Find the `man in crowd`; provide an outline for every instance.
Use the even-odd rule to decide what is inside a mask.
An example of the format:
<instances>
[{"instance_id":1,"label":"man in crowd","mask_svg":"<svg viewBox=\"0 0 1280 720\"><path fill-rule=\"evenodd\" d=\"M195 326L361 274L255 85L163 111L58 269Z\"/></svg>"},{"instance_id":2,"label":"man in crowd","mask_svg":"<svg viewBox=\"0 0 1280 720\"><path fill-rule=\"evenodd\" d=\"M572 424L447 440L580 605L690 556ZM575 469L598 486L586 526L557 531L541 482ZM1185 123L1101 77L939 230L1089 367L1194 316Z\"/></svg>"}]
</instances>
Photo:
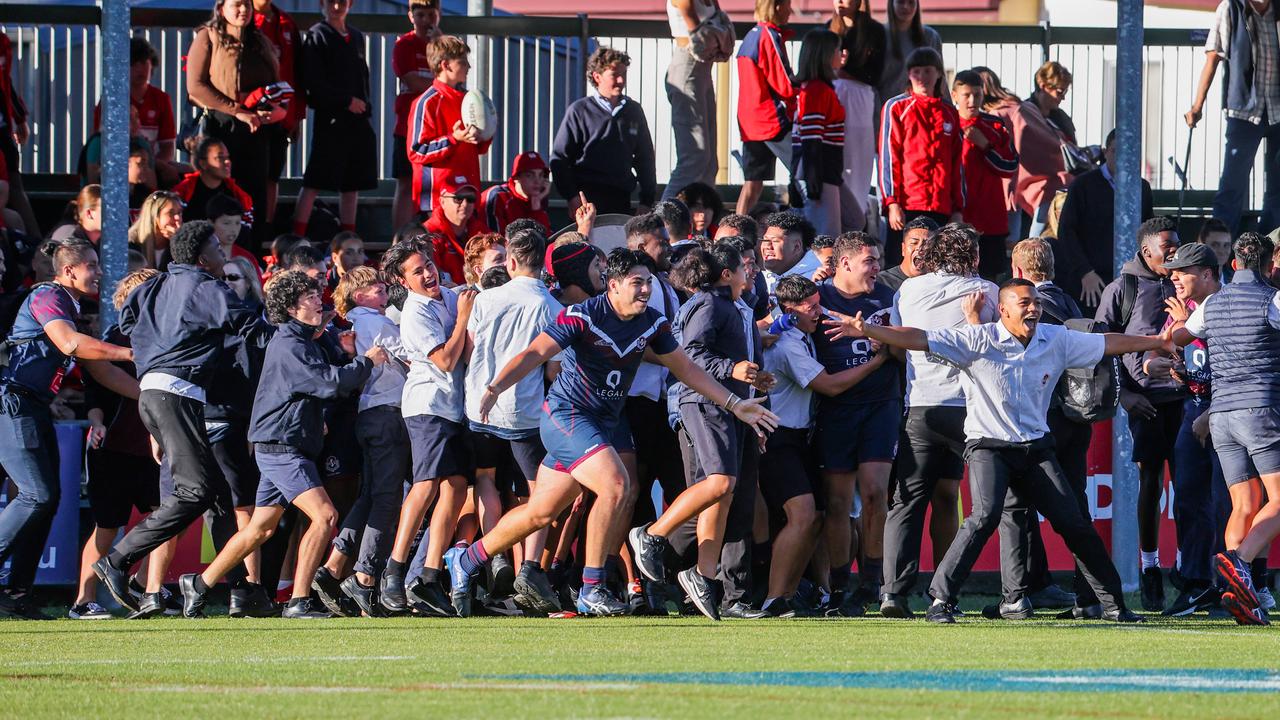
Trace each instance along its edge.
<instances>
[{"instance_id":1,"label":"man in crowd","mask_svg":"<svg viewBox=\"0 0 1280 720\"><path fill-rule=\"evenodd\" d=\"M760 242L760 251L764 266L763 271L769 292L773 293L778 282L784 275L795 274L812 279L815 273L825 266L809 248L815 237L814 226L800 214L788 212L778 212L766 216L762 222L763 232Z\"/></svg>"},{"instance_id":2,"label":"man in crowd","mask_svg":"<svg viewBox=\"0 0 1280 720\"><path fill-rule=\"evenodd\" d=\"M938 230L938 224L928 217L922 216L912 220L905 225L903 230L902 251L903 259L901 263L880 273L876 280L896 292L907 278L915 277L921 274L916 264L915 256L920 247L929 236Z\"/></svg>"},{"instance_id":3,"label":"man in crowd","mask_svg":"<svg viewBox=\"0 0 1280 720\"><path fill-rule=\"evenodd\" d=\"M440 280L447 287L466 284L464 269L465 259L465 247L472 236L490 231L477 209L479 194L476 184L470 181L463 175L448 175L437 178L436 185L439 195L430 216L423 225L431 235L434 248L434 262L443 275Z\"/></svg>"}]
</instances>

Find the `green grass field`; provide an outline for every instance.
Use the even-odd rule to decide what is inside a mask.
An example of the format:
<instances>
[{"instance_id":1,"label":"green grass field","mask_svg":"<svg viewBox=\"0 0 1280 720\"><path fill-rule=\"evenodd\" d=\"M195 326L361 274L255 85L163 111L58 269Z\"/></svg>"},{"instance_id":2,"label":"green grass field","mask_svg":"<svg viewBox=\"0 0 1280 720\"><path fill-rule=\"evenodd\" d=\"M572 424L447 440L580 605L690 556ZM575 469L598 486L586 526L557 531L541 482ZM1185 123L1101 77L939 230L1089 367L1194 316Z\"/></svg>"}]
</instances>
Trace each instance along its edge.
<instances>
[{"instance_id":1,"label":"green grass field","mask_svg":"<svg viewBox=\"0 0 1280 720\"><path fill-rule=\"evenodd\" d=\"M865 717L1091 717L1275 718L1280 710L1280 632L1273 628L1238 628L1229 621L1152 621L1141 627L1035 620L1017 623L971 619L940 628L918 621L856 620L728 621L718 624L696 618L514 619L425 620L412 618L312 621L207 619L203 620L0 622L0 716L8 718L223 717L254 718L389 717L709 717L716 718Z\"/></svg>"}]
</instances>

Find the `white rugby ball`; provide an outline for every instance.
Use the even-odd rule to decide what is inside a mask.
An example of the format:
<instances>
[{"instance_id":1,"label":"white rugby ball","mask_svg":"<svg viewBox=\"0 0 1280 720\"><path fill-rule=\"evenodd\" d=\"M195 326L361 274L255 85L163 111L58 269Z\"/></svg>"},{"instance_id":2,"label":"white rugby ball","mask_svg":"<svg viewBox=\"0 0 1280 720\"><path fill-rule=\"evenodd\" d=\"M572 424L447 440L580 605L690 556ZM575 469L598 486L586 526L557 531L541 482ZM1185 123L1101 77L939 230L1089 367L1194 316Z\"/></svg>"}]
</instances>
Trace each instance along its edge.
<instances>
[{"instance_id":1,"label":"white rugby ball","mask_svg":"<svg viewBox=\"0 0 1280 720\"><path fill-rule=\"evenodd\" d=\"M498 122L497 113L492 101L480 90L474 89L467 91L462 101L461 108L461 121L466 126L475 126L480 140L485 141L490 140L496 134Z\"/></svg>"}]
</instances>

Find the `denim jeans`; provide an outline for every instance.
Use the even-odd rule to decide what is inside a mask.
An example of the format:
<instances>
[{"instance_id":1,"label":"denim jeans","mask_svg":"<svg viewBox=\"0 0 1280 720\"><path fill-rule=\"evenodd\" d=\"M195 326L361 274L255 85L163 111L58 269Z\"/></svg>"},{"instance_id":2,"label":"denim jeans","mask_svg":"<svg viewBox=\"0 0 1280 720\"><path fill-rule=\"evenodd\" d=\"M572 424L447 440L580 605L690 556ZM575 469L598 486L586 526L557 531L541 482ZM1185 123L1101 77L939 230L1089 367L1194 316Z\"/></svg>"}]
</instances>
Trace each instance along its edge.
<instances>
[{"instance_id":1,"label":"denim jeans","mask_svg":"<svg viewBox=\"0 0 1280 720\"><path fill-rule=\"evenodd\" d=\"M57 440L48 405L28 395L11 392L0 392L0 463L19 491L0 512L0 564L11 558L10 587L25 589L31 585L60 499L59 457Z\"/></svg>"},{"instance_id":2,"label":"denim jeans","mask_svg":"<svg viewBox=\"0 0 1280 720\"><path fill-rule=\"evenodd\" d=\"M1249 192L1250 178L1259 145L1265 140L1263 164L1264 176L1264 193L1258 231L1264 235L1280 225L1280 163L1280 123L1256 125L1246 120L1227 118L1226 124L1224 161L1219 186L1213 202L1213 217L1225 222L1234 237Z\"/></svg>"}]
</instances>

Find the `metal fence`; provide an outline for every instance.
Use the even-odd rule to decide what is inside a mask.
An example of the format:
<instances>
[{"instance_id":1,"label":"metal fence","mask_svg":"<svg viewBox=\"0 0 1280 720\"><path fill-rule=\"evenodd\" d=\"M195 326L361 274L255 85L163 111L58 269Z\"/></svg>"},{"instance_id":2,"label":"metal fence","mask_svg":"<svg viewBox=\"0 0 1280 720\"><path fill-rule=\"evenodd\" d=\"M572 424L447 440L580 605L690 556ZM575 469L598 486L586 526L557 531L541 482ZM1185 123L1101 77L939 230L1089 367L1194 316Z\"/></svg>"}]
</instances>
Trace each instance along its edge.
<instances>
[{"instance_id":1,"label":"metal fence","mask_svg":"<svg viewBox=\"0 0 1280 720\"><path fill-rule=\"evenodd\" d=\"M614 46L631 54L628 95L643 107L655 136L659 182L664 182L676 160L664 79L672 47L666 23L571 18L479 17L446 16L441 25L447 32L468 36L474 52L486 54L487 76L473 78L471 86L484 88L498 107L502 125L482 170L486 181L506 178L513 155L529 148L548 154L566 106L584 92L584 55L598 44ZM1114 31L1108 29L988 26L938 26L949 71L985 64L997 72L1007 87L1025 97L1033 90L1033 74L1046 56L1067 65L1075 79L1063 107L1075 121L1082 144L1100 144L1111 127L1117 102L1142 102L1144 174L1156 190L1173 190L1180 186L1170 159L1183 160L1188 134L1182 116L1190 104L1203 58L1203 31L1147 30L1144 92L1141 98L1116 98ZM93 109L100 91L100 55L96 8L46 8L0 5L0 26L16 44L14 79L32 112L31 135L22 163L23 172L74 173L80 149L92 132ZM149 39L162 57L152 82L173 97L179 122L190 114L182 62L194 28L207 17L202 11L134 11L135 32ZM389 174L396 80L390 70L395 37L408 29L402 16L352 16L351 24L365 31L373 97L375 127L383 140L379 152L383 177ZM1222 160L1223 121L1217 84L1210 93L1201 127L1195 134L1188 175L1192 190L1216 188ZM292 150L285 175L301 176L309 143L307 126ZM733 105L737 96L736 72L717 75L717 95ZM730 110L725 129L729 157L741 147ZM1254 175L1251 207L1259 206L1263 178L1260 165ZM741 183L741 170L729 160L726 182ZM788 48L793 60L798 56L799 42L792 40ZM296 16L304 28L318 17ZM719 84L728 76L727 93Z\"/></svg>"}]
</instances>

